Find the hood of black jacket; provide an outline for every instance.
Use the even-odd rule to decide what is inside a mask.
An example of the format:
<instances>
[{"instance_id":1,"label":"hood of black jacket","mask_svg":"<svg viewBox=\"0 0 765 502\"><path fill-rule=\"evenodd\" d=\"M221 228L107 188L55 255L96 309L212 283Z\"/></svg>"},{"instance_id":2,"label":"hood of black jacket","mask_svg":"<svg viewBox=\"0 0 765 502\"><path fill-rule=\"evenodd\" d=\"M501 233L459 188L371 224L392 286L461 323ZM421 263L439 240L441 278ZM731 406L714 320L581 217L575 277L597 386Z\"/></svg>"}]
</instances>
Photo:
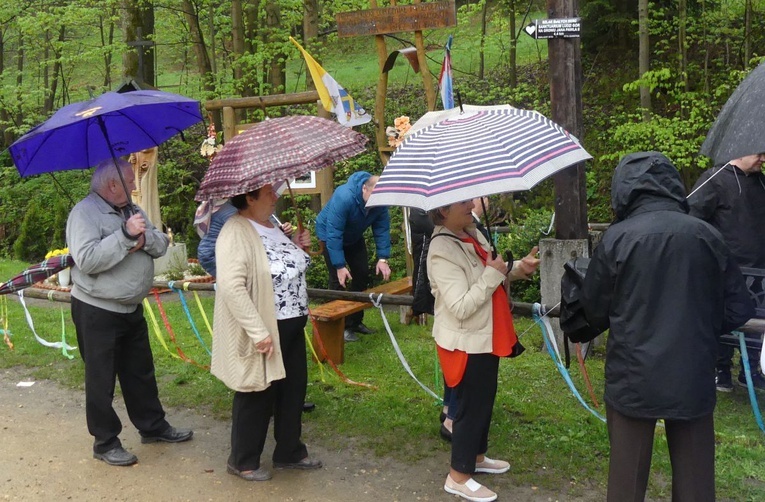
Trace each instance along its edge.
<instances>
[{"instance_id":1,"label":"hood of black jacket","mask_svg":"<svg viewBox=\"0 0 765 502\"><path fill-rule=\"evenodd\" d=\"M651 210L679 210L687 213L686 191L678 171L668 158L657 152L637 152L623 157L616 168L612 181L612 208L615 214L617 223L636 213Z\"/></svg>"}]
</instances>

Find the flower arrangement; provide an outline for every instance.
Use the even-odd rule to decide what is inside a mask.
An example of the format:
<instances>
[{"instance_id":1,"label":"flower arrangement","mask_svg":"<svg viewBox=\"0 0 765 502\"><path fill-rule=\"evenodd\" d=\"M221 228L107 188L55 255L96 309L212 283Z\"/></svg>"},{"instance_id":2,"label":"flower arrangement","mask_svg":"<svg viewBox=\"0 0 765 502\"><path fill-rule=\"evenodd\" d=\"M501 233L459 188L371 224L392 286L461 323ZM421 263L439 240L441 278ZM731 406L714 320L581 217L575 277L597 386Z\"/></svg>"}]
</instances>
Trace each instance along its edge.
<instances>
[{"instance_id":1,"label":"flower arrangement","mask_svg":"<svg viewBox=\"0 0 765 502\"><path fill-rule=\"evenodd\" d=\"M62 249L55 249L53 250L48 252L45 256L46 260L53 257L63 255L69 254L69 250L68 247L66 247Z\"/></svg>"},{"instance_id":2,"label":"flower arrangement","mask_svg":"<svg viewBox=\"0 0 765 502\"><path fill-rule=\"evenodd\" d=\"M394 127L386 127L386 134L388 138L388 144L392 147L397 147L404 141L406 134L411 128L410 120L408 116L400 116L394 120Z\"/></svg>"},{"instance_id":3,"label":"flower arrangement","mask_svg":"<svg viewBox=\"0 0 765 502\"><path fill-rule=\"evenodd\" d=\"M219 144L217 135L214 124L211 119L208 129L208 136L202 143L200 149L200 153L204 158L209 158L211 162L213 158L223 147L223 145Z\"/></svg>"}]
</instances>

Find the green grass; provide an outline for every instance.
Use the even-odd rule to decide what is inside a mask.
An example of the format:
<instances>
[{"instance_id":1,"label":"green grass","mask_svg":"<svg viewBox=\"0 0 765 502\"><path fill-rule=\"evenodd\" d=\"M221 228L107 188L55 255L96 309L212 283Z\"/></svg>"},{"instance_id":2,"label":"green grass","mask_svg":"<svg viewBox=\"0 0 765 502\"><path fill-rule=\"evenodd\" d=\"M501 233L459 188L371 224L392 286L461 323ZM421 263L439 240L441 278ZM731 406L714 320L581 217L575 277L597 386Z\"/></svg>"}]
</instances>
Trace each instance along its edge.
<instances>
[{"instance_id":1,"label":"green grass","mask_svg":"<svg viewBox=\"0 0 765 502\"><path fill-rule=\"evenodd\" d=\"M511 489L513 485L535 486L576 495L587 490L605 494L608 454L606 426L588 413L575 400L542 347L541 335L528 319L515 319L518 331L527 350L520 358L501 361L498 392L490 440L490 454L512 461L511 475L496 478L494 489ZM326 364L323 370L310 359L308 399L317 403L317 411L305 417L307 434L312 441L331 449L342 449L351 444L405 462L429 461L434 452L449 452L449 446L438 437L440 405L415 384L398 362L377 310L368 310L364 322L378 332L346 346L345 363L339 367L350 379L373 385L373 389L344 384ZM721 395L716 413L717 465L718 500L762 500L765 495L765 447L744 392L738 391L730 395ZM231 392L206 371L177 359L164 350L152 333L152 341L161 396L165 405L192 408L225 420L230 416ZM83 389L83 365L78 356L68 361L59 351L43 347L34 340L17 302L9 298L8 313L15 350L0 344L0 367L25 366L36 379L52 379L72 388ZM399 325L397 311L386 315L411 368L421 381L440 395L441 386L429 327ZM195 337L175 294L162 294L162 301L182 351L201 364L209 364L209 356ZM649 496L656 499L669 499L671 495L669 459L663 430L657 428ZM29 307L39 334L49 340L61 339L61 305L36 305ZM598 400L603 394L603 354L596 351L587 364ZM204 340L210 347L210 337L191 293L185 293L190 310ZM76 345L67 305L63 305L68 342ZM573 365L570 371L580 391L589 402L579 370ZM213 299L207 295L201 300L211 320ZM152 298L153 309L165 340L168 335ZM0 271L18 268L0 260Z\"/></svg>"}]
</instances>

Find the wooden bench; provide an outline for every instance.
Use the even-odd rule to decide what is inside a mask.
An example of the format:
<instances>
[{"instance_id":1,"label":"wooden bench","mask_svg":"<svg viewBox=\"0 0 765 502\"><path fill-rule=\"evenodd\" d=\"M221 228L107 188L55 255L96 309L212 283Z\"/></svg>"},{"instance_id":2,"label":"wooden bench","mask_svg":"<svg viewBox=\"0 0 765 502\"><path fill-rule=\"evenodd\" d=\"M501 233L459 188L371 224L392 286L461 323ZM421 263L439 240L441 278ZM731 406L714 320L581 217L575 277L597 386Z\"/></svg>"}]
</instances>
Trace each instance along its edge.
<instances>
[{"instance_id":1,"label":"wooden bench","mask_svg":"<svg viewBox=\"0 0 765 502\"><path fill-rule=\"evenodd\" d=\"M314 320L316 328L313 334L313 345L322 362L326 359L320 350L317 335L321 337L321 341L326 351L327 356L338 365L344 361L344 341L345 317L373 306L371 302L365 302L342 300L333 300L311 309L310 314ZM406 277L401 279L385 283L364 291L368 293L372 293L388 295L409 293L412 289L411 279Z\"/></svg>"}]
</instances>

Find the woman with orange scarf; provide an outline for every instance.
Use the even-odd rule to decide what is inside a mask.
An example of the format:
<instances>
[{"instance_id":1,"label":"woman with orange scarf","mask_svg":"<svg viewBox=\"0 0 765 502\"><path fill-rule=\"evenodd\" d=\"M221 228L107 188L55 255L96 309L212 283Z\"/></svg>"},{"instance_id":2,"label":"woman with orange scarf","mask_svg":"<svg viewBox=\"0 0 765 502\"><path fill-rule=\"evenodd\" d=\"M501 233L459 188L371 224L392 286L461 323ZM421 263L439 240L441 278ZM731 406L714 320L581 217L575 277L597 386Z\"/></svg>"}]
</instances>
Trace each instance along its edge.
<instances>
[{"instance_id":1,"label":"woman with orange scarf","mask_svg":"<svg viewBox=\"0 0 765 502\"><path fill-rule=\"evenodd\" d=\"M499 358L516 356L523 350L514 331L507 295L503 283L507 280L528 279L537 269L536 247L521 260L508 264L499 257L493 257L488 242L475 228L472 212L473 202L469 200L432 210L430 214L435 226L427 258L428 275L435 300L433 332L443 373L447 384L456 391L459 404L453 425L451 467L444 486L445 491L474 502L490 502L497 498L497 494L471 478L474 473L500 474L510 470L509 462L487 458L488 435L496 392Z\"/></svg>"}]
</instances>

